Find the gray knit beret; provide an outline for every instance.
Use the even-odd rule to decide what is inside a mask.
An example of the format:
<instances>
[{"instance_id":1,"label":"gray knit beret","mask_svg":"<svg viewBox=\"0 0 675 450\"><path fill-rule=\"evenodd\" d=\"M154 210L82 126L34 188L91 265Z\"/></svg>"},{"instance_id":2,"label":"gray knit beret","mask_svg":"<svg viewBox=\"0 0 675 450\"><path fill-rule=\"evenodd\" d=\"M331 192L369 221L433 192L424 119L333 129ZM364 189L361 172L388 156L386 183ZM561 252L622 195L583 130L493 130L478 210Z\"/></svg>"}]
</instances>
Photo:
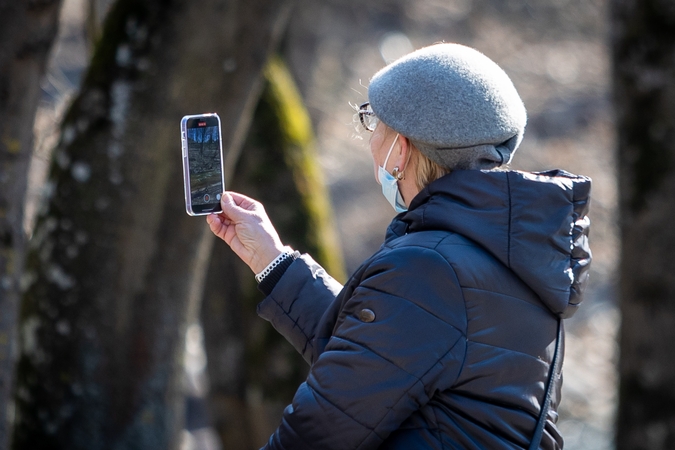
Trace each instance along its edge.
<instances>
[{"instance_id":1,"label":"gray knit beret","mask_svg":"<svg viewBox=\"0 0 675 450\"><path fill-rule=\"evenodd\" d=\"M526 111L522 101L509 77L497 64L481 53L471 48L457 44L442 43L419 49L395 61L375 74L371 80L368 90L369 101L375 115L388 126L411 140L422 153L441 166L452 169L490 169L509 162L521 141L526 123Z\"/></svg>"}]
</instances>

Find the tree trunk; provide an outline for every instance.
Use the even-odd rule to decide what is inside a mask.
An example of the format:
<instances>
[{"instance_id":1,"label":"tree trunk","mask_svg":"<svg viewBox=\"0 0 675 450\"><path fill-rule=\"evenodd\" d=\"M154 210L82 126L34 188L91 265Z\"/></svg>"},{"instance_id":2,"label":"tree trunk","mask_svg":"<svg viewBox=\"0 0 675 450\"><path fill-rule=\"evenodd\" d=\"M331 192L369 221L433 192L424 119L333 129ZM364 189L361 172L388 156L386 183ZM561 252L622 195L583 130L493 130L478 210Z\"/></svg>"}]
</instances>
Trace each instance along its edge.
<instances>
[{"instance_id":1,"label":"tree trunk","mask_svg":"<svg viewBox=\"0 0 675 450\"><path fill-rule=\"evenodd\" d=\"M102 36L104 22L111 7L114 3L114 0L87 0L87 11L85 29L86 41L91 50L96 43Z\"/></svg>"},{"instance_id":2,"label":"tree trunk","mask_svg":"<svg viewBox=\"0 0 675 450\"><path fill-rule=\"evenodd\" d=\"M202 315L210 390L208 401L214 425L226 449L256 449L263 445L278 425L284 406L290 402L298 386L306 377L308 367L297 352L266 322L257 317L255 309L264 296L257 290L253 274L223 243L218 243L214 248L207 279ZM310 253L335 277L344 279L341 256L335 235L327 193L319 172L310 120L288 72L280 59L273 59L266 71L267 85L256 111L248 140L234 176L233 188L261 201L280 234L282 241L300 251Z\"/></svg>"},{"instance_id":3,"label":"tree trunk","mask_svg":"<svg viewBox=\"0 0 675 450\"><path fill-rule=\"evenodd\" d=\"M23 2L0 0L0 450L8 448L10 437L8 411L10 404L14 370L18 305L20 296L20 282L25 256L25 237L23 226L28 167L33 147L33 124L41 92L40 82L45 70L49 52L56 34L61 1Z\"/></svg>"},{"instance_id":4,"label":"tree trunk","mask_svg":"<svg viewBox=\"0 0 675 450\"><path fill-rule=\"evenodd\" d=\"M288 14L288 1L205 0L200 2L169 2L165 0L118 0L110 11L81 92L66 117L50 175L53 192L33 234L28 264L32 283L24 298L21 314L21 354L17 394L16 449L177 449L183 419L182 360L185 327L190 308L189 299L198 297L213 239L203 219L186 216L184 204L179 127L181 115L217 111L221 116L226 161L236 161L262 86L261 70L277 42Z\"/></svg>"},{"instance_id":5,"label":"tree trunk","mask_svg":"<svg viewBox=\"0 0 675 450\"><path fill-rule=\"evenodd\" d=\"M675 8L671 0L614 0L612 4L614 76L614 93L616 102L619 145L619 175L622 252L620 276L622 323L620 341L620 386L616 444L618 449L671 449L675 438L675 358L675 274L675 229L673 222L675 211L675 82Z\"/></svg>"}]
</instances>

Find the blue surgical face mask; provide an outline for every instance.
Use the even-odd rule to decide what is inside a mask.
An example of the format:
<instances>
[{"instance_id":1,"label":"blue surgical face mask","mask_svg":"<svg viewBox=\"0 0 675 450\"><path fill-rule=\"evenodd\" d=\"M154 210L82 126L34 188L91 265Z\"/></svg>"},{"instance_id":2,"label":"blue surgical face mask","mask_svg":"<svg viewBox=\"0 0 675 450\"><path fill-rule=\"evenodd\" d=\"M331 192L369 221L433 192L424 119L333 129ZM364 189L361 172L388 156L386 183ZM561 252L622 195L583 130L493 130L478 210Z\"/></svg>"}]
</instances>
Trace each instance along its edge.
<instances>
[{"instance_id":1,"label":"blue surgical face mask","mask_svg":"<svg viewBox=\"0 0 675 450\"><path fill-rule=\"evenodd\" d=\"M378 181L382 188L382 193L389 203L390 203L397 213L401 213L407 211L407 208L400 193L397 182L399 181L394 176L387 172L385 168L392 151L399 137L398 133L391 146L384 162L384 167L378 165Z\"/></svg>"}]
</instances>

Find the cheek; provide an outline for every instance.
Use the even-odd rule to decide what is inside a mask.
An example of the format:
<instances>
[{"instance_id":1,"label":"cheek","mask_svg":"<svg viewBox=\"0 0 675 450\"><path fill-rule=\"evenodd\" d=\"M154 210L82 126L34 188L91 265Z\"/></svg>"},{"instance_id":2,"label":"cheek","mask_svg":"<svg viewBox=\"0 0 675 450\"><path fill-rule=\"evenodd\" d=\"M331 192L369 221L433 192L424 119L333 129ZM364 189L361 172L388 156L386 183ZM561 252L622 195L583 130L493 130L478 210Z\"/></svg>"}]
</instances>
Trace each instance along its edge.
<instances>
[{"instance_id":1,"label":"cheek","mask_svg":"<svg viewBox=\"0 0 675 450\"><path fill-rule=\"evenodd\" d=\"M376 145L378 140L374 137L370 140L369 147L372 159L375 160L376 158L376 151L377 147Z\"/></svg>"},{"instance_id":2,"label":"cheek","mask_svg":"<svg viewBox=\"0 0 675 450\"><path fill-rule=\"evenodd\" d=\"M370 149L371 155L375 164L377 165L379 153L381 153L381 149L383 142L384 135L376 130L375 134L372 137L370 141Z\"/></svg>"},{"instance_id":3,"label":"cheek","mask_svg":"<svg viewBox=\"0 0 675 450\"><path fill-rule=\"evenodd\" d=\"M377 166L378 161L377 160L377 154L376 150L371 147L371 157L374 165Z\"/></svg>"},{"instance_id":4,"label":"cheek","mask_svg":"<svg viewBox=\"0 0 675 450\"><path fill-rule=\"evenodd\" d=\"M378 163L376 155L377 155L375 147L373 145L372 146L373 142L371 139L371 144L370 149L373 168L374 175L376 182L378 179L377 175L378 169Z\"/></svg>"},{"instance_id":5,"label":"cheek","mask_svg":"<svg viewBox=\"0 0 675 450\"><path fill-rule=\"evenodd\" d=\"M373 165L373 171L375 180L379 183L378 176L379 165L383 162L378 159L379 147L375 145L376 141L374 138L371 142L371 154ZM381 140L378 140L377 143L381 144Z\"/></svg>"}]
</instances>

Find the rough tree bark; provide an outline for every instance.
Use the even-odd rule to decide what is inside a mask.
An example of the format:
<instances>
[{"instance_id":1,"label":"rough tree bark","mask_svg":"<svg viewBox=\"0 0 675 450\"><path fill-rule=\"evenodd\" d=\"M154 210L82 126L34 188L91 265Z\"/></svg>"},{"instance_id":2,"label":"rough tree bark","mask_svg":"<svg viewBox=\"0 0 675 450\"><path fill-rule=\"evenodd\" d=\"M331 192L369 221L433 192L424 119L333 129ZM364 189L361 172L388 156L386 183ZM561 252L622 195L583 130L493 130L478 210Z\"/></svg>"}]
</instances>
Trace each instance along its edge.
<instances>
[{"instance_id":1,"label":"rough tree bark","mask_svg":"<svg viewBox=\"0 0 675 450\"><path fill-rule=\"evenodd\" d=\"M210 390L208 400L213 422L225 449L259 449L278 425L283 407L290 402L296 389L306 377L308 367L297 352L266 322L256 316L256 304L264 298L257 289L252 273L222 242L214 247L207 278L201 319L204 332ZM310 121L291 77L281 59L276 58L266 67L267 84L255 114L249 136L230 187L261 201L285 243L301 251L311 253L335 278L344 279L342 261L331 215L327 192L320 175Z\"/></svg>"},{"instance_id":2,"label":"rough tree bark","mask_svg":"<svg viewBox=\"0 0 675 450\"><path fill-rule=\"evenodd\" d=\"M25 238L23 226L28 167L33 147L33 123L41 92L40 82L45 70L49 52L56 34L61 1L21 2L0 0L0 449L8 449L9 437L8 409L10 404L15 357L17 312L20 295L20 283L25 254Z\"/></svg>"},{"instance_id":3,"label":"rough tree bark","mask_svg":"<svg viewBox=\"0 0 675 450\"><path fill-rule=\"evenodd\" d=\"M18 380L15 449L176 449L182 427L182 357L189 300L197 296L213 241L204 220L185 215L178 124L182 115L217 110L223 121L223 145L229 166L236 160L262 86L261 70L276 45L288 15L289 1L204 0L199 3L157 0L118 0L110 11L82 90L66 117L50 175L52 191L31 242L27 268L32 282L24 297L21 313L21 355Z\"/></svg>"},{"instance_id":4,"label":"rough tree bark","mask_svg":"<svg viewBox=\"0 0 675 450\"><path fill-rule=\"evenodd\" d=\"M675 231L672 220L675 215L675 46L675 4L669 0L612 0L614 81L619 147L619 178L622 255L620 266L620 289L622 321L620 340L620 381L616 444L618 449L672 449L675 437L675 330Z\"/></svg>"}]
</instances>

